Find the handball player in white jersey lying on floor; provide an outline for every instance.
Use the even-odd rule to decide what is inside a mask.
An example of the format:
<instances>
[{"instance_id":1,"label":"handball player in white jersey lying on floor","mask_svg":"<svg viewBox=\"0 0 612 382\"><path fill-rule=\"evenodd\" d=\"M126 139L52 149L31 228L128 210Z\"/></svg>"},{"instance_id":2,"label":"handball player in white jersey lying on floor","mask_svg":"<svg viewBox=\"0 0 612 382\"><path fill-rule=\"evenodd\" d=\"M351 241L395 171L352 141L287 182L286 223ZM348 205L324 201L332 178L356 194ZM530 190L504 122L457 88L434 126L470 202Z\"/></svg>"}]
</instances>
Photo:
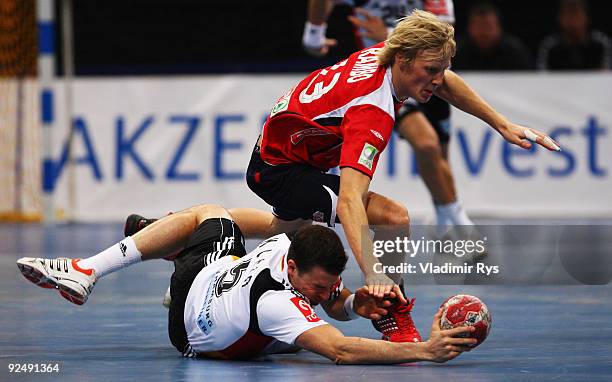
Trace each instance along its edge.
<instances>
[{"instance_id":1,"label":"handball player in white jersey lying on floor","mask_svg":"<svg viewBox=\"0 0 612 382\"><path fill-rule=\"evenodd\" d=\"M17 261L20 270L27 279L42 287L57 289L63 297L79 305L85 303L97 280L113 272L140 261L158 259L178 251L171 281L171 301L169 315L169 334L172 344L185 356L230 359L244 359L266 354L286 352L301 348L320 354L339 364L370 363L400 363L420 361L444 362L456 357L476 343L475 339L458 337L473 331L473 327L463 327L447 330L440 330L440 310L434 317L429 339L424 342L395 342L344 336L340 331L317 316L312 307L320 303L330 318L343 321L364 317L381 321L380 329L389 340L404 326L414 326L409 314L401 315L401 309L390 310L391 301L373 298L364 287L353 294L343 286L340 275L348 261L341 241L332 229L314 225L302 228L292 235L280 234L264 241L250 253L246 254L242 233L229 212L221 206L201 205L167 216L94 256L83 260L62 258L58 259L22 258Z\"/></svg>"}]
</instances>

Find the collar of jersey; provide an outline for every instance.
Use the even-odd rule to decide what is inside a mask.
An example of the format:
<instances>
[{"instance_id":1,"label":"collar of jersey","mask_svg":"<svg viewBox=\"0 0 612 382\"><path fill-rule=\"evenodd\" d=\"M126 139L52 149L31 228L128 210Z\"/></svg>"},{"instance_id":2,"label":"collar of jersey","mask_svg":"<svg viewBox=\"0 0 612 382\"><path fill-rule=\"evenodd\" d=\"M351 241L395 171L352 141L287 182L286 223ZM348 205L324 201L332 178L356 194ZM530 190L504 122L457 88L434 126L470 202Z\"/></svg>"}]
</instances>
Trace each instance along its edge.
<instances>
[{"instance_id":1,"label":"collar of jersey","mask_svg":"<svg viewBox=\"0 0 612 382\"><path fill-rule=\"evenodd\" d=\"M287 262L287 252L281 258L279 262L272 267L273 271L272 273L272 277L283 284L286 289L294 289L290 282L287 271L288 267ZM288 239L286 236L285 238L287 241Z\"/></svg>"}]
</instances>

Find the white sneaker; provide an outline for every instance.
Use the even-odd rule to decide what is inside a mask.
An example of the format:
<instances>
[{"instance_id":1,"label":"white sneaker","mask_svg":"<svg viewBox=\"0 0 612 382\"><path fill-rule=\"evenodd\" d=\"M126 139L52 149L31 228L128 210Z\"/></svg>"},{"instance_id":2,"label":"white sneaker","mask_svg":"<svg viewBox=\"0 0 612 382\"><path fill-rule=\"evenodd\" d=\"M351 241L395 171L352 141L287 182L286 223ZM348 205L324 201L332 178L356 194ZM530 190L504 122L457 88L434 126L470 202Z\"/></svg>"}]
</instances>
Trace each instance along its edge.
<instances>
[{"instance_id":1,"label":"white sneaker","mask_svg":"<svg viewBox=\"0 0 612 382\"><path fill-rule=\"evenodd\" d=\"M170 308L171 301L170 286L166 290L163 301L163 306L168 309Z\"/></svg>"},{"instance_id":2,"label":"white sneaker","mask_svg":"<svg viewBox=\"0 0 612 382\"><path fill-rule=\"evenodd\" d=\"M23 276L34 284L44 288L54 288L58 290L62 297L77 305L81 305L85 303L95 284L97 278L93 269L82 269L77 264L80 259L60 258L55 259L33 258L25 257L17 260L17 264Z\"/></svg>"}]
</instances>

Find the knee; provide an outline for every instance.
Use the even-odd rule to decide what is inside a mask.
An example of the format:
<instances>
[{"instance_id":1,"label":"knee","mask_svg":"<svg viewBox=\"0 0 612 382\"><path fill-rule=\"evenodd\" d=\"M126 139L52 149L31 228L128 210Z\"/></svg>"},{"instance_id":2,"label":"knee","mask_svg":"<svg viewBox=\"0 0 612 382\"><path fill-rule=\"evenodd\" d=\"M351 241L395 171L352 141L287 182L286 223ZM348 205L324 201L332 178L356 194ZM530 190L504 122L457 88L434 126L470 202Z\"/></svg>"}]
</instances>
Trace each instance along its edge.
<instances>
[{"instance_id":1,"label":"knee","mask_svg":"<svg viewBox=\"0 0 612 382\"><path fill-rule=\"evenodd\" d=\"M403 204L393 201L389 207L386 211L386 219L388 225L400 225L405 226L410 224L410 219L409 215L408 210Z\"/></svg>"},{"instance_id":2,"label":"knee","mask_svg":"<svg viewBox=\"0 0 612 382\"><path fill-rule=\"evenodd\" d=\"M414 145L414 149L417 157L430 161L435 161L441 159L443 156L442 148L439 141L431 139L427 139Z\"/></svg>"},{"instance_id":3,"label":"knee","mask_svg":"<svg viewBox=\"0 0 612 382\"><path fill-rule=\"evenodd\" d=\"M215 218L221 218L232 219L232 218L228 211L224 207L220 205L210 204L203 204L190 208L189 211L194 214L198 224L208 219Z\"/></svg>"},{"instance_id":4,"label":"knee","mask_svg":"<svg viewBox=\"0 0 612 382\"><path fill-rule=\"evenodd\" d=\"M369 223L372 225L410 225L410 220L408 210L404 205L396 201L373 192L369 192L366 202L366 207Z\"/></svg>"}]
</instances>

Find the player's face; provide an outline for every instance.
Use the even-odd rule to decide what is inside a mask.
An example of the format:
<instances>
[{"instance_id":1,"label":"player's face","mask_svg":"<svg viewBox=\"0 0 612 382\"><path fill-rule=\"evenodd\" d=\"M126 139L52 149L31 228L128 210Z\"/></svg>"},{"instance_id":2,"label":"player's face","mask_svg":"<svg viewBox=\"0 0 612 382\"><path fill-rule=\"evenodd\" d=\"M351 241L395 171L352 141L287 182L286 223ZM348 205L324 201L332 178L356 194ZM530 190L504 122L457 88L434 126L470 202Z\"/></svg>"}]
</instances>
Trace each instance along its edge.
<instances>
[{"instance_id":1,"label":"player's face","mask_svg":"<svg viewBox=\"0 0 612 382\"><path fill-rule=\"evenodd\" d=\"M396 91L400 97L410 97L421 103L428 102L435 90L442 85L445 71L451 63L447 60L432 60L423 56L423 53L419 53L412 63L399 63L399 84L394 82L394 86L396 86Z\"/></svg>"},{"instance_id":2,"label":"player's face","mask_svg":"<svg viewBox=\"0 0 612 382\"><path fill-rule=\"evenodd\" d=\"M301 272L296 268L290 280L295 289L309 299L309 300L312 305L316 305L328 299L333 288L337 281L339 276L330 274L318 266L315 266L307 272Z\"/></svg>"}]
</instances>

